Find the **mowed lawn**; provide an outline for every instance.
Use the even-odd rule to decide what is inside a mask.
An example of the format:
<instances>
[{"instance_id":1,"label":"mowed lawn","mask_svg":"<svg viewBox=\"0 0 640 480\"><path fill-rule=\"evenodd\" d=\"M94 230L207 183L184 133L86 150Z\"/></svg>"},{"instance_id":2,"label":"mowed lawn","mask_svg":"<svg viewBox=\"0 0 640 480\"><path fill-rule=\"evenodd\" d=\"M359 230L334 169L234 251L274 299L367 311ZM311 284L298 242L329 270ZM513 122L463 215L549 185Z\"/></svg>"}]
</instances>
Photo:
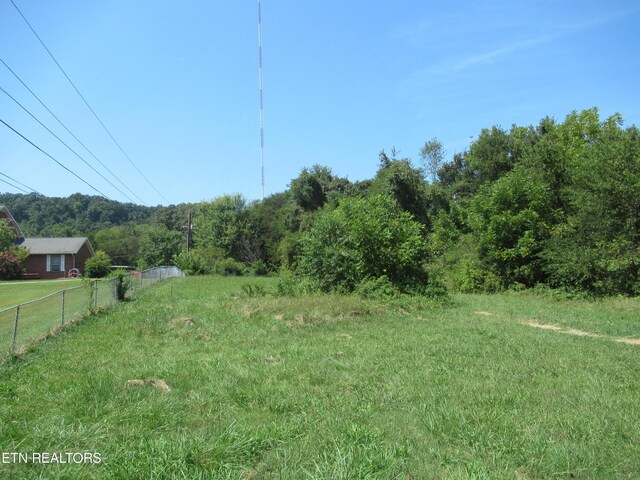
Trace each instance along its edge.
<instances>
[{"instance_id":1,"label":"mowed lawn","mask_svg":"<svg viewBox=\"0 0 640 480\"><path fill-rule=\"evenodd\" d=\"M60 280L28 280L5 282L0 282L0 310L22 303L41 298L52 293L65 289L82 285L82 279L62 279Z\"/></svg>"},{"instance_id":2,"label":"mowed lawn","mask_svg":"<svg viewBox=\"0 0 640 480\"><path fill-rule=\"evenodd\" d=\"M41 343L23 357L0 366L0 434L2 452L87 452L100 454L100 464L41 464L0 463L0 478L66 478L425 479L589 479L639 478L640 472L640 346L617 342L618 337L640 338L640 305L636 299L614 299L597 302L561 301L516 294L456 296L449 306L416 301L388 303L342 296L280 297L248 297L236 295L247 282L273 288L273 279L191 278L168 281L140 292L135 299L89 319ZM144 386L127 386L128 380L155 380ZM602 336L576 335L577 330ZM529 326L553 325L560 330Z\"/></svg>"}]
</instances>

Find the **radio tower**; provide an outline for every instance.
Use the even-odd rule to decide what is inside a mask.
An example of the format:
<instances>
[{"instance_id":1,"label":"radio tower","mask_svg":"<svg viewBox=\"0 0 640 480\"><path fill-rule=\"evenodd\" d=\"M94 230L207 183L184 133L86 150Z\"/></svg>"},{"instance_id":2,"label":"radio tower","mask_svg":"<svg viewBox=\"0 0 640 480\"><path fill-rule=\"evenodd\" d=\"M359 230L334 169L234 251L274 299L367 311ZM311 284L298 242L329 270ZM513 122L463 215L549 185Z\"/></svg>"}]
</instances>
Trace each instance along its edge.
<instances>
[{"instance_id":1,"label":"radio tower","mask_svg":"<svg viewBox=\"0 0 640 480\"><path fill-rule=\"evenodd\" d=\"M259 59L259 83L260 105L260 137L261 159L261 175L262 197L264 200L265 190L264 161L264 127L263 104L263 88L262 65L262 33L261 10L261 0L258 0L258 37Z\"/></svg>"}]
</instances>

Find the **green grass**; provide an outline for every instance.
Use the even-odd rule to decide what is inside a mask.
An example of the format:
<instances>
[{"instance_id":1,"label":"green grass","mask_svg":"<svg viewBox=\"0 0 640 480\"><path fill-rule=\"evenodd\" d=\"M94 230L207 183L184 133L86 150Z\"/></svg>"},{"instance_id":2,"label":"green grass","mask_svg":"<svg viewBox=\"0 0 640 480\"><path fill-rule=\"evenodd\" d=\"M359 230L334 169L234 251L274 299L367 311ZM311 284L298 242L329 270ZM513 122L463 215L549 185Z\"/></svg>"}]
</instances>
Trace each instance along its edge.
<instances>
[{"instance_id":1,"label":"green grass","mask_svg":"<svg viewBox=\"0 0 640 480\"><path fill-rule=\"evenodd\" d=\"M41 298L49 294L65 289L82 285L82 280L78 279L62 279L60 280L27 280L7 282L0 282L0 310L6 308L22 303Z\"/></svg>"},{"instance_id":2,"label":"green grass","mask_svg":"<svg viewBox=\"0 0 640 480\"><path fill-rule=\"evenodd\" d=\"M528 327L518 322L529 318L614 335L640 336L638 300L609 300L598 302L556 301L523 295L459 295L449 307L418 302L386 304L354 297L324 296L288 298L232 296L247 279L191 278L163 283L38 345L23 357L0 365L0 435L3 452L100 452L103 461L98 465L32 465L0 463L0 478L232 478L261 479L353 478L456 479L567 479L637 478L640 467L640 346L620 344L604 338L581 337ZM168 394L150 386L125 388L127 379L163 379L172 388ZM269 285L270 279L251 279Z\"/></svg>"}]
</instances>

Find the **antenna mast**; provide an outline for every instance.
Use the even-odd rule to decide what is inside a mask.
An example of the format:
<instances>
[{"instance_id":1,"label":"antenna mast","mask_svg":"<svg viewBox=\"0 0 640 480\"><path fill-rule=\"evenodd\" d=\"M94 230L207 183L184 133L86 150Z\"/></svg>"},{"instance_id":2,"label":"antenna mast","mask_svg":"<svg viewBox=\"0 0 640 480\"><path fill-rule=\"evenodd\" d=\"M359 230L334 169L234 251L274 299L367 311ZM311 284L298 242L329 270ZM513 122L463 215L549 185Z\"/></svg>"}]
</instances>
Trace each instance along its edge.
<instances>
[{"instance_id":1,"label":"antenna mast","mask_svg":"<svg viewBox=\"0 0 640 480\"><path fill-rule=\"evenodd\" d=\"M261 175L262 197L264 200L265 188L264 163L264 127L263 104L263 88L262 65L262 32L261 9L261 0L258 0L258 36L259 58L259 82L260 104L260 137L261 159Z\"/></svg>"}]
</instances>

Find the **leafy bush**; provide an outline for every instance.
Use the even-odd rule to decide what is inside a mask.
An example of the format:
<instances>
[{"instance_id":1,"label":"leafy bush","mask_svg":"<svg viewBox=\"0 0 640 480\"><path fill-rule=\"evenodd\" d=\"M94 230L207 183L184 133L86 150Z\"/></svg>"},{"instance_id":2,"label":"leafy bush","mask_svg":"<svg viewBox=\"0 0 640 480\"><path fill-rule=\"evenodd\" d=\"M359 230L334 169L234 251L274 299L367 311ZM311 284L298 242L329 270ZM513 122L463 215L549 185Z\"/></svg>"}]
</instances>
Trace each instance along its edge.
<instances>
[{"instance_id":1,"label":"leafy bush","mask_svg":"<svg viewBox=\"0 0 640 480\"><path fill-rule=\"evenodd\" d=\"M210 247L199 247L191 250L189 254L182 252L174 256L172 261L176 266L189 275L203 275L216 273L215 266L224 258L221 250L212 246Z\"/></svg>"},{"instance_id":2,"label":"leafy bush","mask_svg":"<svg viewBox=\"0 0 640 480\"><path fill-rule=\"evenodd\" d=\"M261 260L258 260L251 264L251 267L252 273L258 276L264 276L268 274L269 270L268 266L265 262Z\"/></svg>"},{"instance_id":3,"label":"leafy bush","mask_svg":"<svg viewBox=\"0 0 640 480\"><path fill-rule=\"evenodd\" d=\"M6 280L19 279L24 270L22 264L28 256L28 251L22 247L15 244L19 236L7 219L2 218L0 221L0 280Z\"/></svg>"},{"instance_id":4,"label":"leafy bush","mask_svg":"<svg viewBox=\"0 0 640 480\"><path fill-rule=\"evenodd\" d=\"M118 301L125 301L127 292L131 289L132 281L131 277L127 271L122 269L117 270L112 272L109 276L109 278L112 278L114 282L114 292L115 296Z\"/></svg>"},{"instance_id":5,"label":"leafy bush","mask_svg":"<svg viewBox=\"0 0 640 480\"><path fill-rule=\"evenodd\" d=\"M498 276L492 272L481 266L480 262L472 258L466 258L460 262L453 277L455 289L463 293L494 293L503 290L502 282Z\"/></svg>"},{"instance_id":6,"label":"leafy bush","mask_svg":"<svg viewBox=\"0 0 640 480\"><path fill-rule=\"evenodd\" d=\"M400 211L395 201L384 194L368 198L345 198L335 210L322 211L314 225L302 240L302 249L299 261L299 271L315 282L322 291L353 292L362 281L384 277L400 291L409 291L427 283L427 275L423 265L427 251L426 245L422 237L422 227L408 212Z\"/></svg>"},{"instance_id":7,"label":"leafy bush","mask_svg":"<svg viewBox=\"0 0 640 480\"><path fill-rule=\"evenodd\" d=\"M376 278L369 278L362 281L356 288L356 292L364 298L387 299L397 297L400 293L399 289L392 283L386 275Z\"/></svg>"},{"instance_id":8,"label":"leafy bush","mask_svg":"<svg viewBox=\"0 0 640 480\"><path fill-rule=\"evenodd\" d=\"M550 189L543 174L538 170L518 166L497 180L474 198L472 206L472 222L477 238L480 259L502 278L505 284L522 283L530 288L542 279L539 255L548 236L550 227L556 221Z\"/></svg>"},{"instance_id":9,"label":"leafy bush","mask_svg":"<svg viewBox=\"0 0 640 480\"><path fill-rule=\"evenodd\" d=\"M278 280L276 286L276 294L280 296L295 296L309 294L317 290L317 287L307 278L294 274L291 270L285 269L281 269L278 275Z\"/></svg>"},{"instance_id":10,"label":"leafy bush","mask_svg":"<svg viewBox=\"0 0 640 480\"><path fill-rule=\"evenodd\" d=\"M242 276L248 274L248 270L246 266L242 263L235 260L231 258L227 258L221 260L216 263L213 269L213 273L218 275L229 276Z\"/></svg>"},{"instance_id":11,"label":"leafy bush","mask_svg":"<svg viewBox=\"0 0 640 480\"><path fill-rule=\"evenodd\" d=\"M111 259L107 253L100 250L96 252L95 256L91 258L86 261L85 266L84 276L91 278L101 278L107 276L111 271L111 266L112 264Z\"/></svg>"},{"instance_id":12,"label":"leafy bush","mask_svg":"<svg viewBox=\"0 0 640 480\"><path fill-rule=\"evenodd\" d=\"M9 251L5 252L0 252L0 280L8 280L19 279L24 270L21 261L15 253L16 252Z\"/></svg>"},{"instance_id":13,"label":"leafy bush","mask_svg":"<svg viewBox=\"0 0 640 480\"><path fill-rule=\"evenodd\" d=\"M279 244L277 251L281 266L287 269L293 269L297 268L297 262L300 255L302 234L299 232L294 233L289 233L283 237Z\"/></svg>"}]
</instances>

